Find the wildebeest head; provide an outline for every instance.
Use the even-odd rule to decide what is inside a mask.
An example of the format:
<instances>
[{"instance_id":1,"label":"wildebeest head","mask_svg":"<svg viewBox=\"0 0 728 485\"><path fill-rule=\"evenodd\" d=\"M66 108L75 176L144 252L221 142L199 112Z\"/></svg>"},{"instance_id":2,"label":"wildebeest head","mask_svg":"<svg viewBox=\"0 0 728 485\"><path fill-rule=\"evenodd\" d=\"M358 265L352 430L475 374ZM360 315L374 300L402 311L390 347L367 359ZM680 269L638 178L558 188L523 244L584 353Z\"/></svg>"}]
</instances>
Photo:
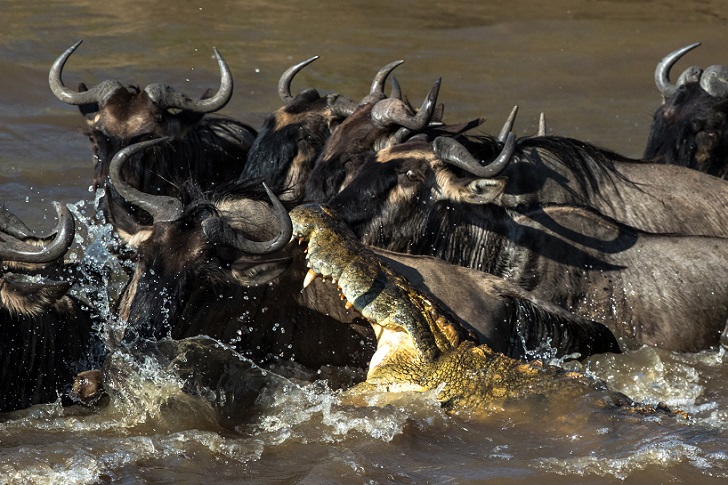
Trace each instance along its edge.
<instances>
[{"instance_id":1,"label":"wildebeest head","mask_svg":"<svg viewBox=\"0 0 728 485\"><path fill-rule=\"evenodd\" d=\"M383 85L388 74L403 61L395 61L381 69L373 82L369 93L350 116L333 130L314 166L306 185L305 196L306 201L326 201L338 193L353 176L370 153L397 143L427 128L433 118L440 119L443 106L436 104L441 80L437 80L425 99L420 109L416 113L406 100L400 99L398 84L393 80L395 95L388 98L384 95ZM440 113L435 113L438 106Z\"/></svg>"},{"instance_id":2,"label":"wildebeest head","mask_svg":"<svg viewBox=\"0 0 728 485\"><path fill-rule=\"evenodd\" d=\"M654 115L653 124L643 158L648 161L685 166L724 178L728 177L728 90L728 67L717 65L711 66L703 70L695 66L687 68L673 85L669 79L670 68L686 53L701 44L695 43L672 52L658 64L655 74L656 85L665 99Z\"/></svg>"},{"instance_id":3,"label":"wildebeest head","mask_svg":"<svg viewBox=\"0 0 728 485\"><path fill-rule=\"evenodd\" d=\"M485 164L475 158L461 145L451 138L439 137L432 143L417 141L408 142L382 150L364 164L349 185L328 202L355 230L364 243L372 244L396 251L407 251L409 246L421 238L430 218L436 218L437 210L448 210L447 206L460 203L487 204L499 196L505 188L505 180L497 177L510 162L515 143L513 134L509 134L503 149L492 162Z\"/></svg>"},{"instance_id":4,"label":"wildebeest head","mask_svg":"<svg viewBox=\"0 0 728 485\"><path fill-rule=\"evenodd\" d=\"M125 86L114 80L106 80L90 88L81 84L78 91L67 88L62 81L63 67L80 42L65 51L52 65L49 75L49 83L53 93L63 102L78 106L83 114L94 116L87 121L95 159L95 174L94 187L106 186L111 158L121 149L135 142L168 136L168 142L136 156L126 164L122 174L127 181L141 190L165 194L173 192L175 183L194 177L204 187L234 179L239 175L256 132L240 122L220 116L212 117L206 115L217 111L225 106L232 96L233 84L231 72L217 50L213 50L220 70L221 82L217 92L207 91L200 100L193 100L169 86L157 83L149 84L143 89L133 86ZM112 207L107 211L108 198L104 198L102 207L115 224L118 218L128 217L129 207L123 207L117 195L112 193Z\"/></svg>"},{"instance_id":5,"label":"wildebeest head","mask_svg":"<svg viewBox=\"0 0 728 485\"><path fill-rule=\"evenodd\" d=\"M12 315L38 315L46 312L65 295L70 286L68 282L35 277L30 278L26 275L52 274L61 265L63 257L73 241L74 235L74 221L69 209L58 202L54 203L58 219L57 225L52 233L44 237L39 237L19 219L5 208L0 206L0 263L5 269L5 273L0 279L0 307Z\"/></svg>"},{"instance_id":6,"label":"wildebeest head","mask_svg":"<svg viewBox=\"0 0 728 485\"><path fill-rule=\"evenodd\" d=\"M139 191L124 181L120 174L123 163L136 152L161 141L154 140L138 143L124 149L115 156L110 167L112 184L123 198L151 215L154 222L148 225L132 224L123 228L129 235L130 244L137 250L135 271L120 299L119 316L128 323L126 338L172 336L195 334L191 329L206 328L240 315L240 306L245 297L246 287L265 283L279 275L288 265L290 259L283 249L291 238L291 224L286 210L266 187L272 208L262 200L264 195L249 184L239 183L204 192L193 186L183 188L179 197L152 195Z\"/></svg>"},{"instance_id":7,"label":"wildebeest head","mask_svg":"<svg viewBox=\"0 0 728 485\"><path fill-rule=\"evenodd\" d=\"M293 96L290 90L291 83L296 74L309 64L319 58L316 56L291 67L283 73L279 81L278 90L279 96L284 105L267 117L259 134L251 148L246 165L240 177L241 180L258 179L265 180L276 193L281 193L281 197L286 200L293 200L297 198L297 187L310 171L333 127L344 119L353 111L355 104L350 98L337 94L330 94L322 97L316 89L308 88Z\"/></svg>"}]
</instances>

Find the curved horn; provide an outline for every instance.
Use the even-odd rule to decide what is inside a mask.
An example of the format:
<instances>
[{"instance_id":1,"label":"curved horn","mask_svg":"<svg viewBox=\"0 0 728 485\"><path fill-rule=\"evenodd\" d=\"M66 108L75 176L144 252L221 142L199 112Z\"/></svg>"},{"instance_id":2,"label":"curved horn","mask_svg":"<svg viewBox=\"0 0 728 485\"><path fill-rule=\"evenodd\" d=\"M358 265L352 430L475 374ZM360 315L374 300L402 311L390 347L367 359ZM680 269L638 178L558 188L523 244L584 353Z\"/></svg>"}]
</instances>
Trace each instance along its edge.
<instances>
[{"instance_id":1,"label":"curved horn","mask_svg":"<svg viewBox=\"0 0 728 485\"><path fill-rule=\"evenodd\" d=\"M728 66L714 65L705 69L700 78L700 87L713 97L723 98L728 97Z\"/></svg>"},{"instance_id":2,"label":"curved horn","mask_svg":"<svg viewBox=\"0 0 728 485\"><path fill-rule=\"evenodd\" d=\"M34 236L33 231L26 226L25 223L12 213L4 206L0 206L0 231L10 235L18 239L23 239Z\"/></svg>"},{"instance_id":3,"label":"curved horn","mask_svg":"<svg viewBox=\"0 0 728 485\"><path fill-rule=\"evenodd\" d=\"M280 231L274 238L268 241L253 241L246 238L218 217L210 217L202 222L203 231L210 242L233 247L247 253L258 255L271 253L280 249L290 241L293 232L292 225L288 212L280 201L264 183L263 185L274 208L275 212L280 224Z\"/></svg>"},{"instance_id":4,"label":"curved horn","mask_svg":"<svg viewBox=\"0 0 728 485\"><path fill-rule=\"evenodd\" d=\"M291 67L284 72L278 82L278 91L280 99L287 105L294 99L290 91L290 86L292 81L296 74L306 66L319 58L319 56L314 56Z\"/></svg>"},{"instance_id":5,"label":"curved horn","mask_svg":"<svg viewBox=\"0 0 728 485\"><path fill-rule=\"evenodd\" d=\"M60 100L68 104L75 105L80 105L96 103L103 104L110 94L119 88L123 88L122 84L116 81L108 80L94 86L87 91L79 92L69 89L63 84L62 77L62 70L71 55L83 41L78 41L55 60L49 72L49 86L56 97Z\"/></svg>"},{"instance_id":6,"label":"curved horn","mask_svg":"<svg viewBox=\"0 0 728 485\"><path fill-rule=\"evenodd\" d=\"M170 87L159 83L154 83L146 86L144 90L155 103L164 109L172 108L181 109L198 113L209 113L217 111L223 108L230 101L233 91L233 81L231 71L216 48L212 48L219 67L221 79L219 88L216 94L209 98L198 100L194 100Z\"/></svg>"},{"instance_id":7,"label":"curved horn","mask_svg":"<svg viewBox=\"0 0 728 485\"><path fill-rule=\"evenodd\" d=\"M16 261L30 263L48 263L54 261L63 256L71 245L75 234L75 225L73 217L69 209L58 202L53 202L54 207L58 218L58 222L55 229L53 240L48 244L44 246L36 246L18 241L0 243L0 259L8 261Z\"/></svg>"},{"instance_id":8,"label":"curved horn","mask_svg":"<svg viewBox=\"0 0 728 485\"><path fill-rule=\"evenodd\" d=\"M146 211L153 217L154 221L164 221L171 222L179 219L183 213L183 207L181 201L173 197L167 196L153 195L142 192L125 182L121 176L121 168L125 161L134 154L154 145L169 141L170 136L133 144L117 152L110 163L109 174L112 185L121 196L128 202Z\"/></svg>"},{"instance_id":9,"label":"curved horn","mask_svg":"<svg viewBox=\"0 0 728 485\"><path fill-rule=\"evenodd\" d=\"M439 137L434 140L433 144L433 148L438 157L445 162L449 164L460 168L480 178L491 178L500 174L509 165L515 149L515 137L513 133L509 133L501 153L492 162L485 166L477 159L461 144L452 138L446 137Z\"/></svg>"},{"instance_id":10,"label":"curved horn","mask_svg":"<svg viewBox=\"0 0 728 485\"><path fill-rule=\"evenodd\" d=\"M352 114L356 109L357 103L351 99L345 96L337 94L332 94L327 96L332 114L345 118Z\"/></svg>"},{"instance_id":11,"label":"curved horn","mask_svg":"<svg viewBox=\"0 0 728 485\"><path fill-rule=\"evenodd\" d=\"M441 81L440 77L431 89L418 112L414 115L410 114L410 110L401 100L392 98L385 99L376 103L372 109L371 114L372 121L377 125L382 126L388 126L394 124L416 131L420 131L428 126L436 107Z\"/></svg>"},{"instance_id":12,"label":"curved horn","mask_svg":"<svg viewBox=\"0 0 728 485\"><path fill-rule=\"evenodd\" d=\"M546 121L544 112L540 112L539 122L539 126L536 137L537 136L541 137L546 136L546 133L547 130L546 125Z\"/></svg>"},{"instance_id":13,"label":"curved horn","mask_svg":"<svg viewBox=\"0 0 728 485\"><path fill-rule=\"evenodd\" d=\"M401 87L398 81L397 81L396 77L392 76L391 79L391 83L392 87L391 92L389 97L395 99L402 99L402 92Z\"/></svg>"},{"instance_id":14,"label":"curved horn","mask_svg":"<svg viewBox=\"0 0 728 485\"><path fill-rule=\"evenodd\" d=\"M673 65L686 53L700 45L700 41L679 49L669 54L658 63L655 72L655 82L658 89L664 98L666 99L673 95L677 88L678 87L670 83L669 78L669 72Z\"/></svg>"},{"instance_id":15,"label":"curved horn","mask_svg":"<svg viewBox=\"0 0 728 485\"><path fill-rule=\"evenodd\" d=\"M513 127L518 110L518 104L512 110L498 136L498 141L505 142L507 135L513 131Z\"/></svg>"},{"instance_id":16,"label":"curved horn","mask_svg":"<svg viewBox=\"0 0 728 485\"><path fill-rule=\"evenodd\" d=\"M384 85L388 76L393 70L404 62L404 60L399 60L388 64L380 69L377 73L371 85L369 94L362 100L360 104L374 103L387 97L384 93Z\"/></svg>"}]
</instances>

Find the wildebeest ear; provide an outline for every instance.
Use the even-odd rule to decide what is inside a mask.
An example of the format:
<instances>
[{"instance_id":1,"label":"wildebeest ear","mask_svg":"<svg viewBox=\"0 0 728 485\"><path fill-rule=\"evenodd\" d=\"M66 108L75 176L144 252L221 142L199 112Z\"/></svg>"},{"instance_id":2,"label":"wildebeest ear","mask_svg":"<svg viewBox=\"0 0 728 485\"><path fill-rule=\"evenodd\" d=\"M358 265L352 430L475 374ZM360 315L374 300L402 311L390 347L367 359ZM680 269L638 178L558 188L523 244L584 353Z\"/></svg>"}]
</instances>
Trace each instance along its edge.
<instances>
[{"instance_id":1,"label":"wildebeest ear","mask_svg":"<svg viewBox=\"0 0 728 485\"><path fill-rule=\"evenodd\" d=\"M54 304L65 295L72 284L66 282L56 281L34 282L28 281L20 278L8 277L4 277L4 284L0 290L0 301L4 307L12 313L22 314L38 314L48 310Z\"/></svg>"},{"instance_id":2,"label":"wildebeest ear","mask_svg":"<svg viewBox=\"0 0 728 485\"><path fill-rule=\"evenodd\" d=\"M475 204L485 204L491 202L496 198L504 191L506 183L506 179L502 178L488 179L490 178L478 178L463 186L459 192L463 202Z\"/></svg>"}]
</instances>

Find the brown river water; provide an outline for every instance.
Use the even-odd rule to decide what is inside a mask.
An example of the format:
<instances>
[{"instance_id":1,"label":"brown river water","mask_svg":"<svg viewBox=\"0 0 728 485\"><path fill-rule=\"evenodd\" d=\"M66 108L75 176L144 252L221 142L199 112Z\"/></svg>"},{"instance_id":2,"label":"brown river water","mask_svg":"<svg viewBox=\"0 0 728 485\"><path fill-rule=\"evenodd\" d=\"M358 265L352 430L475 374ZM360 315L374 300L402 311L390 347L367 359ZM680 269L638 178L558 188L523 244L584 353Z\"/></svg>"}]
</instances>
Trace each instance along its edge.
<instances>
[{"instance_id":1,"label":"brown river water","mask_svg":"<svg viewBox=\"0 0 728 485\"><path fill-rule=\"evenodd\" d=\"M72 204L82 227L92 211L90 148L78 110L55 99L47 85L47 71L54 59L77 39L85 40L66 66L64 81L71 86L111 79L138 84L167 83L195 97L219 82L211 48L218 47L236 78L234 98L223 112L258 126L264 114L281 105L275 90L280 74L292 64L318 54L321 58L295 78L293 92L309 87L359 98L366 94L374 72L394 59L406 60L395 75L416 105L438 76L444 78L439 100L446 104L446 120L455 122L486 115L485 131L496 134L513 105L519 104L518 134L535 133L539 112L546 112L549 132L587 140L633 157L641 156L653 112L661 101L653 80L654 65L668 52L698 40L704 44L675 67L676 74L689 65L728 64L725 46L728 18L723 1L554 0L550 2L495 1L305 2L277 1L35 1L2 1L0 74L0 200L35 229L50 228L51 200ZM446 415L426 396L383 396L369 407L352 407L324 385L291 382L259 419L232 432L219 430L208 407L180 395L177 384L150 366L141 370L136 386L99 413L51 404L0 416L0 483L483 483L724 483L728 482L728 360L722 349L684 355L645 348L622 355L594 357L584 367L635 399L683 408L693 416L690 421L617 415L575 405L562 413L552 409L508 410L483 418ZM99 250L108 233L92 226L75 251L77 257Z\"/></svg>"}]
</instances>

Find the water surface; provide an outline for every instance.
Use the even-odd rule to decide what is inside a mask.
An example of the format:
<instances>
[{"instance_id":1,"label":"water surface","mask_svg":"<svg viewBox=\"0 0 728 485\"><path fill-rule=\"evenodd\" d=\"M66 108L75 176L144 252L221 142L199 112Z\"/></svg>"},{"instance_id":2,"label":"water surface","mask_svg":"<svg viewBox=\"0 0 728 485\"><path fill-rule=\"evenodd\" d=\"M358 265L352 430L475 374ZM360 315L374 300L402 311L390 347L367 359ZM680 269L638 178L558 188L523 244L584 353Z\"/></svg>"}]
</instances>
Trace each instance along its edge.
<instances>
[{"instance_id":1,"label":"water surface","mask_svg":"<svg viewBox=\"0 0 728 485\"><path fill-rule=\"evenodd\" d=\"M406 60L395 74L416 106L438 77L444 78L439 101L445 103L447 122L488 116L484 131L496 134L513 105L519 104L518 134L534 133L539 112L546 112L549 133L577 137L637 158L643 151L653 112L661 100L653 81L654 66L668 52L698 40L704 44L676 66L676 75L689 65L728 63L724 50L727 15L722 1L658 1L556 0L548 3L519 1L402 2L356 1L338 4L316 1L101 2L84 0L69 1L3 2L3 28L0 32L0 199L34 228L49 228L52 199L76 205L78 216L90 215L92 162L83 119L76 109L55 99L47 85L47 71L54 59L77 39L85 40L66 66L64 80L69 86L111 79L142 85L163 81L195 97L218 83L212 48L217 47L231 67L235 80L235 95L223 112L258 126L264 115L281 105L275 90L280 74L292 64L318 54L321 58L295 78L293 91L309 87L359 98L366 94L374 72L394 59ZM233 433L219 429L207 407L180 394L175 382L148 369L139 376L139 385L98 413L49 405L3 416L0 425L0 483L357 483L479 483L490 478L502 483L724 483L728 474L728 427L725 355L716 350L690 356L644 349L625 355L594 358L585 367L635 399L681 406L695 417L689 422L620 416L577 408L566 414L511 409L485 419L446 415L426 396L383 396L370 407L354 407L324 385L292 382L264 415Z\"/></svg>"}]
</instances>

